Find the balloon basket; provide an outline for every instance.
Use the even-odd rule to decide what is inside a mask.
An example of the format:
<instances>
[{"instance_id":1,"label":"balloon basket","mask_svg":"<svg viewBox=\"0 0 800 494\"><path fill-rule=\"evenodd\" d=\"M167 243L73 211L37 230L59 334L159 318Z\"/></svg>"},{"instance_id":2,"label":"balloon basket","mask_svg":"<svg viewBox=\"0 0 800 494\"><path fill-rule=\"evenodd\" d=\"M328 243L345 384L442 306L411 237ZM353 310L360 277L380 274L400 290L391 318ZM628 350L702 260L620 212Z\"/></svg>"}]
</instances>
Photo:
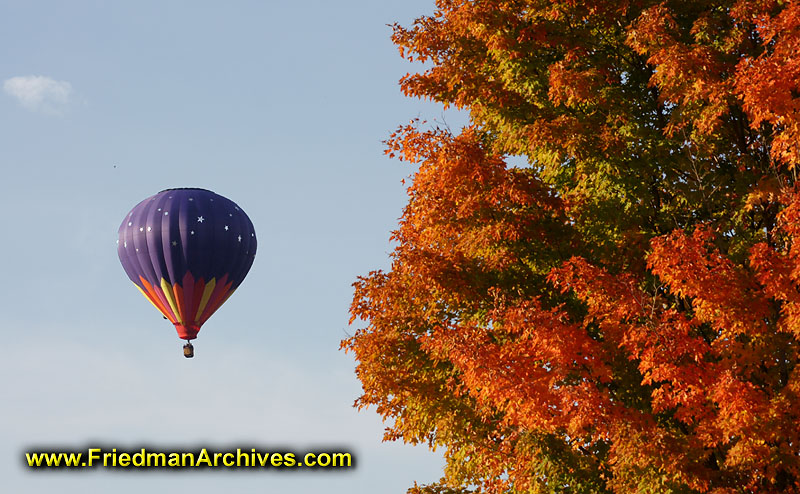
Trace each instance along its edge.
<instances>
[{"instance_id":1,"label":"balloon basket","mask_svg":"<svg viewBox=\"0 0 800 494\"><path fill-rule=\"evenodd\" d=\"M183 347L183 353L185 358L193 358L194 354L194 349L192 344L190 343L186 343Z\"/></svg>"}]
</instances>

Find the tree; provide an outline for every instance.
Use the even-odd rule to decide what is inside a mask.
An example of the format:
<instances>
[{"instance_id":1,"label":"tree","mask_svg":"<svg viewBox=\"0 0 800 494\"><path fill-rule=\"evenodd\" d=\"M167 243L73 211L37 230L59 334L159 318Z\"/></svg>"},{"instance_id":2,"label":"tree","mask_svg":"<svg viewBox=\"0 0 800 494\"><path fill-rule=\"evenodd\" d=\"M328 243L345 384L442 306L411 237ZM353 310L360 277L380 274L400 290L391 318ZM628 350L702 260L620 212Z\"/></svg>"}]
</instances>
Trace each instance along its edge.
<instances>
[{"instance_id":1,"label":"tree","mask_svg":"<svg viewBox=\"0 0 800 494\"><path fill-rule=\"evenodd\" d=\"M387 141L387 153L418 166L398 228L390 271L374 271L356 281L351 315L362 326L341 346L355 355L363 392L356 406L373 407L390 423L384 438L444 448L447 465L439 484L412 487L409 492L605 493L800 492L800 398L800 190L795 184L800 148L800 3L764 0L675 2L503 0L437 0L437 11L406 28L395 24L393 38L404 57L428 63L428 70L402 77L403 92L470 111L471 125L457 134L419 122L399 128ZM527 167L508 166L505 156L527 156Z\"/></svg>"}]
</instances>

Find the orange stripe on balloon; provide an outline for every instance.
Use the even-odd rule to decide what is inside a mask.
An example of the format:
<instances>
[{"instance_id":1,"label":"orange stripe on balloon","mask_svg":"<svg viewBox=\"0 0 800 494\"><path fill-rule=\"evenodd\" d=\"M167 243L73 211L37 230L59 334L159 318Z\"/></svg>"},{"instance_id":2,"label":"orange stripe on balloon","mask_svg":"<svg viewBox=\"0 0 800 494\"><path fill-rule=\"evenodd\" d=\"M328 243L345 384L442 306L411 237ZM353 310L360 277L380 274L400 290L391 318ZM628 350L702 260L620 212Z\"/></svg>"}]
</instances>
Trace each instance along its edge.
<instances>
[{"instance_id":1,"label":"orange stripe on balloon","mask_svg":"<svg viewBox=\"0 0 800 494\"><path fill-rule=\"evenodd\" d=\"M201 325L222 305L232 285L232 282L226 283L227 277L226 273L220 280L211 296L209 301L199 321Z\"/></svg>"},{"instance_id":2,"label":"orange stripe on balloon","mask_svg":"<svg viewBox=\"0 0 800 494\"><path fill-rule=\"evenodd\" d=\"M176 282L172 287L174 297L175 305L176 303L179 319L180 324L188 324L184 307L185 307L183 297L183 288Z\"/></svg>"},{"instance_id":3,"label":"orange stripe on balloon","mask_svg":"<svg viewBox=\"0 0 800 494\"><path fill-rule=\"evenodd\" d=\"M161 308L156 303L150 295L146 292L138 285L134 283L136 287L149 302L158 310L163 312Z\"/></svg>"},{"instance_id":4,"label":"orange stripe on balloon","mask_svg":"<svg viewBox=\"0 0 800 494\"><path fill-rule=\"evenodd\" d=\"M146 280L140 276L140 280L142 283L149 300L156 306L163 315L169 319L171 315L170 311L166 307L164 301L159 297L157 292L151 284Z\"/></svg>"},{"instance_id":5,"label":"orange stripe on balloon","mask_svg":"<svg viewBox=\"0 0 800 494\"><path fill-rule=\"evenodd\" d=\"M172 311L166 298L163 292L160 287L154 286L147 283L146 287L147 287L149 292L159 301L162 308L162 312L173 324L177 323L177 319Z\"/></svg>"}]
</instances>

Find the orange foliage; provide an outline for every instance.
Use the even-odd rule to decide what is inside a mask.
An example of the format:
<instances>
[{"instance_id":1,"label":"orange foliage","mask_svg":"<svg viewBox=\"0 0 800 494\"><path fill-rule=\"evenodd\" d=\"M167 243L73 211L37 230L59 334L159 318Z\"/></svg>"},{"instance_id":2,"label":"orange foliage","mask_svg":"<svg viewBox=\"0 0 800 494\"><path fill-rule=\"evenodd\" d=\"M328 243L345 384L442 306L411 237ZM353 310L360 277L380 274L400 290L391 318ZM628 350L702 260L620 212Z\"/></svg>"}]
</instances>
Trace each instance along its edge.
<instances>
[{"instance_id":1,"label":"orange foliage","mask_svg":"<svg viewBox=\"0 0 800 494\"><path fill-rule=\"evenodd\" d=\"M391 270L374 272L356 281L351 320L363 326L341 346L355 355L363 392L356 405L373 407L390 422L385 437L444 448L447 464L442 482L409 492L714 492L800 492L800 376L800 188L794 184L799 142L800 3L773 1L665 3L438 0L436 13L407 28L395 26L394 40L404 56L433 65L426 72L401 79L404 92L470 110L472 125L457 135L416 122L397 130L387 142L387 153L418 166L394 240ZM508 167L503 155L525 154L530 167Z\"/></svg>"}]
</instances>

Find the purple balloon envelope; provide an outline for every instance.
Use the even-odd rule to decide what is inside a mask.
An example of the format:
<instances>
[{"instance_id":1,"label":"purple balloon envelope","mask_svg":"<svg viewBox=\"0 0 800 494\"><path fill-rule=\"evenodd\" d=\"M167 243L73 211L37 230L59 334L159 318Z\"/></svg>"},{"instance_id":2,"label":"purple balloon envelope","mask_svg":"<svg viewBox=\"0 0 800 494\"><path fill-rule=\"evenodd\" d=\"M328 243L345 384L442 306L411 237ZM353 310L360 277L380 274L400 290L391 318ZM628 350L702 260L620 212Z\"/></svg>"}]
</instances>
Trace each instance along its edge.
<instances>
[{"instance_id":1,"label":"purple balloon envelope","mask_svg":"<svg viewBox=\"0 0 800 494\"><path fill-rule=\"evenodd\" d=\"M119 228L118 254L125 272L141 292L162 314L174 324L180 339L193 340L203 324L227 299L243 281L253 263L257 242L252 222L242 209L230 200L209 190L194 188L166 189L142 201L131 210Z\"/></svg>"}]
</instances>

